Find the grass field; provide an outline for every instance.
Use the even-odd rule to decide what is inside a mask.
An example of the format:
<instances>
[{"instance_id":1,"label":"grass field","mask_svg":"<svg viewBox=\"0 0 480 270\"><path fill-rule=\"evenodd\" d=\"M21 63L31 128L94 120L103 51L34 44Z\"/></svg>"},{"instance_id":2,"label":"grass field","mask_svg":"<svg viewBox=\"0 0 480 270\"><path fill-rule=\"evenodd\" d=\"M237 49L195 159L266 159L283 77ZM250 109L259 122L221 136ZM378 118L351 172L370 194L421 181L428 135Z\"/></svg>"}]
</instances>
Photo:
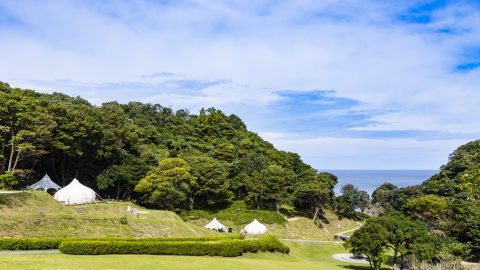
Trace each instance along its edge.
<instances>
[{"instance_id":1,"label":"grass field","mask_svg":"<svg viewBox=\"0 0 480 270\"><path fill-rule=\"evenodd\" d=\"M291 219L283 224L266 224L269 233L283 239L306 239L317 240L332 241L335 234L341 232L357 228L361 225L352 220L344 219L340 220L336 215L329 211L326 211L326 216L329 221L328 223L322 223L322 228L317 227L312 220L304 217L298 217ZM204 218L198 219L189 220L188 223L193 225L202 226L208 223L210 221ZM237 225L233 221L219 219L221 222L228 227L232 227L236 230ZM241 229L245 224L241 224Z\"/></svg>"},{"instance_id":2,"label":"grass field","mask_svg":"<svg viewBox=\"0 0 480 270\"><path fill-rule=\"evenodd\" d=\"M274 270L306 270L310 269L333 270L349 269L358 270L368 270L367 266L341 262L333 259L331 254L346 252L340 244L328 243L297 243L289 241L284 241L291 249L290 255L262 253L254 254L247 254L237 258L203 257L168 256L133 255L80 256L59 254L13 255L0 255L0 270L14 269L23 270L43 269L48 270L60 269L64 270L83 269L103 269L122 270L145 269L210 270L224 269L239 270L263 269Z\"/></svg>"},{"instance_id":3,"label":"grass field","mask_svg":"<svg viewBox=\"0 0 480 270\"><path fill-rule=\"evenodd\" d=\"M103 237L107 236L114 237L185 237L200 236L216 234L215 232L185 222L173 212L165 211L144 209L131 203L123 202L112 202L78 206L66 206L58 202L45 192L41 191L6 193L0 193L0 237ZM141 211L138 219L128 214L127 209L128 205L135 207ZM74 208L81 208L85 210L86 214L79 214ZM121 217L126 217L127 225L121 222Z\"/></svg>"}]
</instances>

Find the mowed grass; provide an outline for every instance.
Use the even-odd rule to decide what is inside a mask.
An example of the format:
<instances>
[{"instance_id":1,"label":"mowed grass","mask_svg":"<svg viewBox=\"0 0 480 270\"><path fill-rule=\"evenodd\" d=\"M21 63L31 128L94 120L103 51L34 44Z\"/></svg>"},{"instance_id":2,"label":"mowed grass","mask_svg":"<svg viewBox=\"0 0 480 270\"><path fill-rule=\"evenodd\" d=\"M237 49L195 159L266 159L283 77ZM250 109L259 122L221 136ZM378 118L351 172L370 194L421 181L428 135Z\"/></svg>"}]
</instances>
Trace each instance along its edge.
<instances>
[{"instance_id":1,"label":"mowed grass","mask_svg":"<svg viewBox=\"0 0 480 270\"><path fill-rule=\"evenodd\" d=\"M234 258L208 257L164 256L138 255L114 255L92 256L80 256L60 254L11 255L0 255L0 270L6 269L31 270L35 269L48 270L60 269L64 270L89 269L113 269L117 270L150 269L204 270L221 270L225 269L236 270L249 270L253 269L260 270L290 270L294 269L305 270L311 269L334 270L346 269L367 270L368 266L337 261L332 258L332 254L346 252L341 244L329 243L300 243L284 241L291 249L290 255L265 253L249 254Z\"/></svg>"},{"instance_id":2,"label":"mowed grass","mask_svg":"<svg viewBox=\"0 0 480 270\"><path fill-rule=\"evenodd\" d=\"M174 213L169 211L151 210L142 208L129 202L112 202L75 206L66 206L55 200L48 193L41 191L14 193L0 193L0 237L122 237L190 237L216 234L216 232L185 223L181 218ZM139 218L130 215L127 211L127 206L135 207L140 211ZM74 208L83 208L87 213L82 215L76 212ZM122 223L121 218L126 218L127 224Z\"/></svg>"},{"instance_id":3,"label":"mowed grass","mask_svg":"<svg viewBox=\"0 0 480 270\"><path fill-rule=\"evenodd\" d=\"M333 241L334 235L338 233L358 228L363 224L352 220L346 219L339 219L335 214L330 211L326 211L326 218L328 219L328 223L321 223L322 229L316 226L311 219L303 217L298 217L290 219L283 224L266 224L268 233L276 236L282 239L297 239ZM206 225L210 220L203 218L199 219L193 219L188 221L189 224L193 224L200 227ZM219 219L225 226L233 228L235 232L237 230L237 226L234 222L227 220ZM241 223L240 228L243 228L246 224ZM261 219L258 220L262 223Z\"/></svg>"}]
</instances>

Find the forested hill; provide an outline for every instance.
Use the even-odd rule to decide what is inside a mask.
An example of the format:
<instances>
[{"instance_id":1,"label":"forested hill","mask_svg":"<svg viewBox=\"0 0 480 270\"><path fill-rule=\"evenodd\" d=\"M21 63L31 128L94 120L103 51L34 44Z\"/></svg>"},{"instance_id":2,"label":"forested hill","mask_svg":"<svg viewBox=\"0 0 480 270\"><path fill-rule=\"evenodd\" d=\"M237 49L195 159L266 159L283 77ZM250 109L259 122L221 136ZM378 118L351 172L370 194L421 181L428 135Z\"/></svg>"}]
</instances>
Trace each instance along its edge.
<instances>
[{"instance_id":1,"label":"forested hill","mask_svg":"<svg viewBox=\"0 0 480 270\"><path fill-rule=\"evenodd\" d=\"M242 198L251 207L268 209L284 206L310 211L332 199L336 179L333 175L317 172L302 161L298 154L280 151L254 133L247 130L246 126L238 116L225 114L216 108L202 109L197 116L186 110L174 111L170 108L155 104L132 102L125 104L110 102L95 107L81 97L70 97L60 93L41 94L31 90L12 88L7 83L0 83L0 183L3 187L14 186L21 188L39 179L43 174L48 173L52 179L62 186L67 184L75 177L85 184L96 189L103 198L139 200L154 207L171 209L207 207L215 207ZM171 204L164 204L165 198L170 198ZM12 173L18 182L11 178ZM142 185L137 185L142 178Z\"/></svg>"}]
</instances>

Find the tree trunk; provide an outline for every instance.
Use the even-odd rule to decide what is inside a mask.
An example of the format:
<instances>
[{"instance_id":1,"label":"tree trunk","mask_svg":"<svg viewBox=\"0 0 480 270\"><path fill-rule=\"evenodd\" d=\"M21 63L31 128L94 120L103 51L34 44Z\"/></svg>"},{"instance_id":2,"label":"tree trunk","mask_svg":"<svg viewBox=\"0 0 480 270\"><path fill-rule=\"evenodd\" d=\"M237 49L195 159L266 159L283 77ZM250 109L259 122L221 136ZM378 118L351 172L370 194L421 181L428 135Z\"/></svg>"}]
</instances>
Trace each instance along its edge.
<instances>
[{"instance_id":1,"label":"tree trunk","mask_svg":"<svg viewBox=\"0 0 480 270\"><path fill-rule=\"evenodd\" d=\"M15 141L14 143L15 134L12 127L11 136L11 147L9 159L8 167L7 171L11 172L11 170L13 159L14 154L15 150ZM13 124L12 125L13 127Z\"/></svg>"},{"instance_id":2,"label":"tree trunk","mask_svg":"<svg viewBox=\"0 0 480 270\"><path fill-rule=\"evenodd\" d=\"M18 151L17 155L16 156L15 161L12 168L10 169L13 171L16 169L18 162L20 159L21 153L22 155L21 151Z\"/></svg>"},{"instance_id":3,"label":"tree trunk","mask_svg":"<svg viewBox=\"0 0 480 270\"><path fill-rule=\"evenodd\" d=\"M398 248L394 248L393 261L393 268L391 269L395 270L397 265L398 252Z\"/></svg>"},{"instance_id":4,"label":"tree trunk","mask_svg":"<svg viewBox=\"0 0 480 270\"><path fill-rule=\"evenodd\" d=\"M316 220L316 216L317 218L318 212L322 209L318 207L315 208L315 213L313 218L313 222L317 221Z\"/></svg>"}]
</instances>

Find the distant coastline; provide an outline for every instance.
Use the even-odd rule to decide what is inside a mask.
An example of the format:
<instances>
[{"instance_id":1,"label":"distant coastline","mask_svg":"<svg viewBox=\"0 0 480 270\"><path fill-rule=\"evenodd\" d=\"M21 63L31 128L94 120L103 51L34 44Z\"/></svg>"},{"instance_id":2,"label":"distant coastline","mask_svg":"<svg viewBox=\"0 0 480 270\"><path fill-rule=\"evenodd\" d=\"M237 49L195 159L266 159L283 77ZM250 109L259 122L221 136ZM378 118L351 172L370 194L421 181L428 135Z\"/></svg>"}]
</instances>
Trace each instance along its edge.
<instances>
[{"instance_id":1,"label":"distant coastline","mask_svg":"<svg viewBox=\"0 0 480 270\"><path fill-rule=\"evenodd\" d=\"M346 184L352 184L357 186L361 189L366 191L370 194L380 185L386 182L391 183L399 187L403 187L421 184L424 181L428 179L433 175L439 171L437 170L319 170L321 171L325 171L336 175L339 179L337 186L335 187L335 191L338 195L342 186Z\"/></svg>"}]
</instances>

